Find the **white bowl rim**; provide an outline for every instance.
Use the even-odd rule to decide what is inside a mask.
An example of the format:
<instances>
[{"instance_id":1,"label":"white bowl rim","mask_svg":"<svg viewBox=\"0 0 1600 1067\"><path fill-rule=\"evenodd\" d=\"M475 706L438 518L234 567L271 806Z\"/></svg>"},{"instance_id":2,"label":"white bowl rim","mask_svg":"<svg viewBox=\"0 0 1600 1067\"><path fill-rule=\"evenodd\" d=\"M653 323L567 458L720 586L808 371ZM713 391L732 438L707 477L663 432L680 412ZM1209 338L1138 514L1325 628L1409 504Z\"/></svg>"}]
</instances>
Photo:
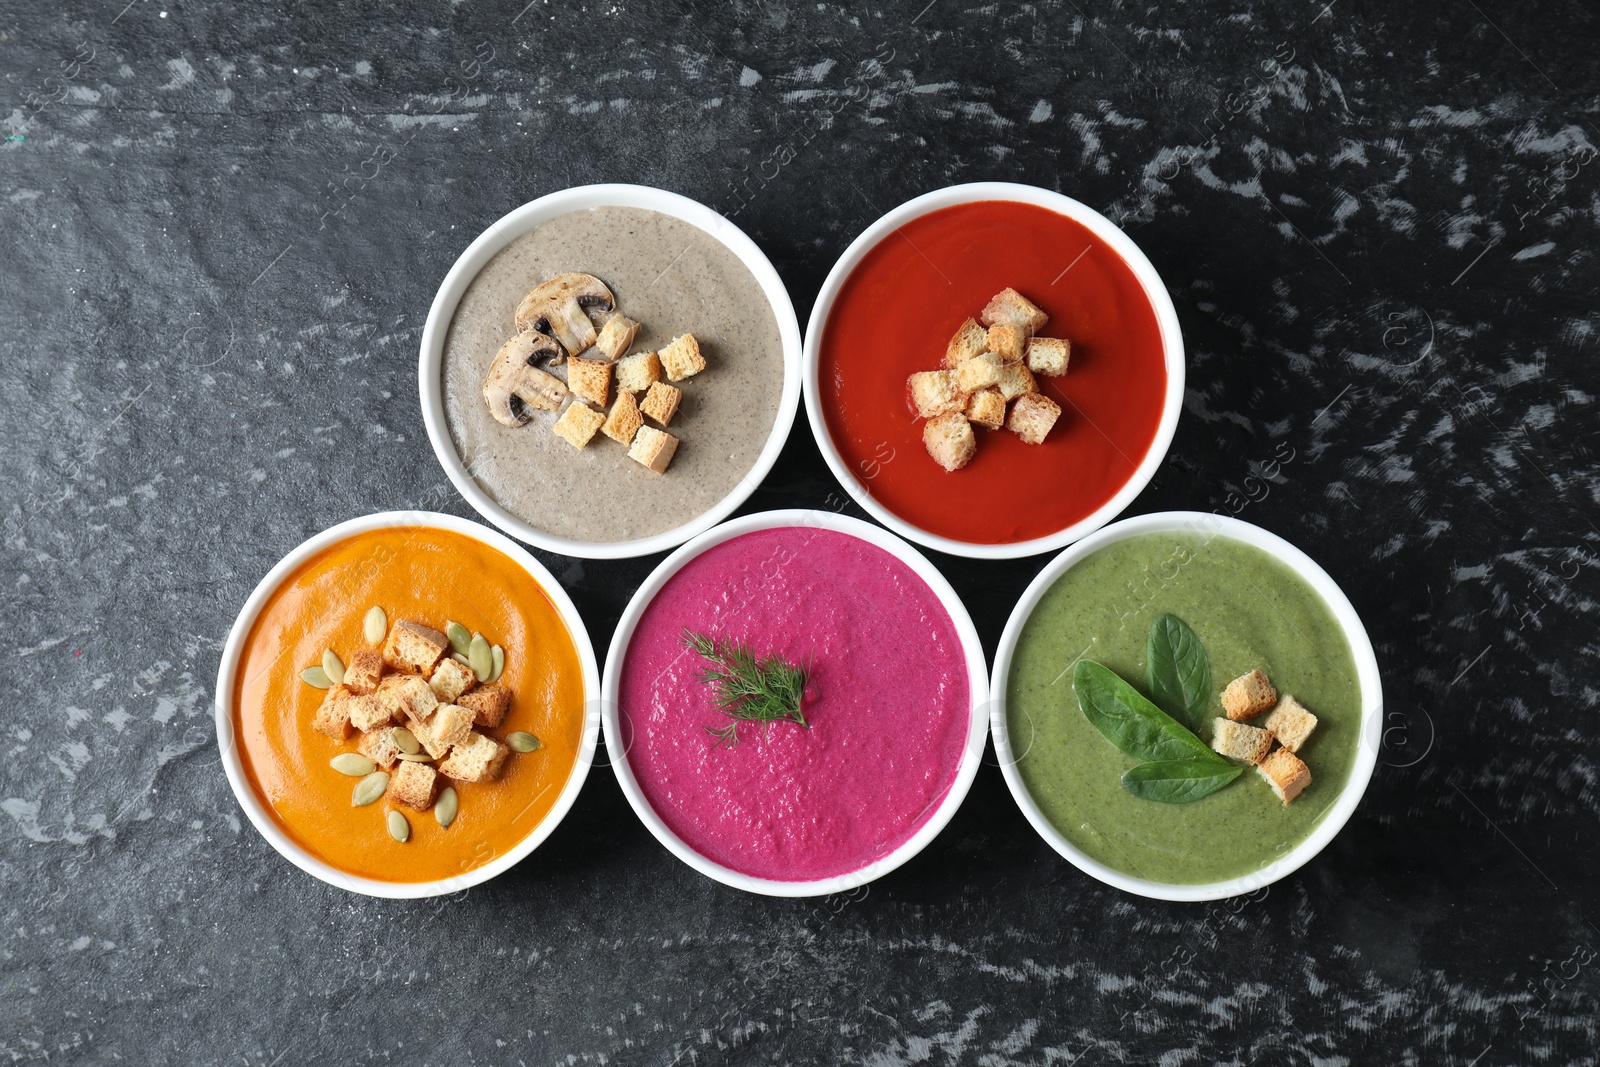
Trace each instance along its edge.
<instances>
[{"instance_id":1,"label":"white bowl rim","mask_svg":"<svg viewBox=\"0 0 1600 1067\"><path fill-rule=\"evenodd\" d=\"M572 807L591 767L598 738L599 720L590 708L599 690L597 662L588 632L570 596L541 563L513 540L476 522L443 513L420 511L390 511L365 515L342 522L308 538L280 560L256 585L231 628L219 664L215 703L215 720L222 765L237 800L256 829L278 853L302 870L327 883L358 894L389 899L417 899L453 893L486 882L514 866L546 840ZM350 538L376 530L407 526L441 529L469 537L505 554L539 583L566 625L579 655L585 692L584 728L575 764L553 807L522 841L490 862L459 875L427 882L389 882L350 874L314 856L279 827L243 771L233 726L234 686L248 636L265 603L290 573L318 552Z\"/></svg>"},{"instance_id":2,"label":"white bowl rim","mask_svg":"<svg viewBox=\"0 0 1600 1067\"><path fill-rule=\"evenodd\" d=\"M1381 736L1382 696L1378 663L1366 630L1349 599L1324 569L1297 547L1269 530L1230 516L1199 512L1160 512L1124 519L1078 541L1053 559L1028 586L1009 618L998 647L993 668L991 732L1001 770L1013 797L1040 836L1073 865L1100 881L1133 894L1170 901L1214 900L1253 892L1291 874L1317 855L1341 830L1361 802L1374 770ZM1075 564L1109 544L1146 533L1201 532L1233 538L1269 553L1304 578L1329 606L1350 644L1363 700L1357 756L1342 792L1307 837L1279 859L1252 873L1235 878L1204 884L1172 884L1140 878L1118 871L1087 855L1063 835L1042 812L1021 779L1011 747L1007 717L1007 678L1021 631L1045 593Z\"/></svg>"},{"instance_id":3,"label":"white bowl rim","mask_svg":"<svg viewBox=\"0 0 1600 1067\"><path fill-rule=\"evenodd\" d=\"M922 546L960 557L983 559L1021 558L1059 549L1100 528L1127 508L1154 476L1169 449L1181 413L1186 377L1184 344L1177 314L1165 284L1148 258L1123 231L1098 211L1064 194L1034 186L1007 182L978 182L950 186L918 196L889 211L859 235L842 254L826 278L813 305L805 337L803 366L806 412L820 451L844 490L873 517L898 534ZM1101 508L1060 531L1026 541L1002 543L967 542L947 538L910 523L879 502L872 493L849 469L829 433L820 398L820 346L828 315L843 284L867 252L896 229L916 217L950 206L992 200L1024 202L1057 212L1087 227L1122 257L1139 280L1155 312L1162 339L1167 382L1160 421L1147 453L1124 485Z\"/></svg>"},{"instance_id":4,"label":"white bowl rim","mask_svg":"<svg viewBox=\"0 0 1600 1067\"><path fill-rule=\"evenodd\" d=\"M683 862L715 881L752 893L778 897L811 897L852 890L890 873L917 855L943 830L963 802L979 769L989 727L986 660L979 637L965 606L943 575L912 544L868 522L832 512L807 509L783 509L743 515L701 534L667 557L637 590L619 621L608 653L602 684L602 711L610 761L629 804L656 839ZM619 694L625 656L640 617L666 582L688 562L713 547L754 531L811 526L851 535L885 550L912 569L931 589L949 615L959 635L967 667L972 707L961 763L946 795L918 830L887 855L855 871L815 880L789 881L756 877L730 869L693 849L668 827L640 789L622 745Z\"/></svg>"},{"instance_id":5,"label":"white bowl rim","mask_svg":"<svg viewBox=\"0 0 1600 1067\"><path fill-rule=\"evenodd\" d=\"M801 392L800 367L802 347L797 316L788 291L768 258L743 230L713 209L682 195L649 186L617 183L573 187L542 196L510 211L478 236L458 258L441 283L427 315L420 343L418 382L423 419L433 451L451 483L480 516L510 535L544 550L587 559L622 559L666 551L716 524L744 503L774 465L791 432ZM637 207L672 216L701 229L733 252L753 275L767 299L778 326L784 361L783 387L772 429L752 468L728 494L697 517L673 529L625 542L588 542L555 535L510 512L493 499L467 470L450 434L444 410L442 371L445 341L457 307L467 288L493 256L537 225L563 214L604 206Z\"/></svg>"}]
</instances>

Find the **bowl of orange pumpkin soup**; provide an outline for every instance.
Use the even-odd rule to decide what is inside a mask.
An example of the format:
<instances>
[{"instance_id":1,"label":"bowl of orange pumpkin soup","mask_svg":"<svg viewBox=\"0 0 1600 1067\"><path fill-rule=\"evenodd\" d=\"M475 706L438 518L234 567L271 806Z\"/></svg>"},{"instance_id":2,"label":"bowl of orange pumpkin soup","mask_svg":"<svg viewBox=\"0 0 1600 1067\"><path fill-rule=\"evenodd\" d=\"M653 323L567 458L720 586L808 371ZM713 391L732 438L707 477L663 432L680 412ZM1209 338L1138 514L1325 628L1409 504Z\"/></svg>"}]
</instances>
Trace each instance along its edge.
<instances>
[{"instance_id":1,"label":"bowl of orange pumpkin soup","mask_svg":"<svg viewBox=\"0 0 1600 1067\"><path fill-rule=\"evenodd\" d=\"M305 541L272 569L251 594L227 638L219 670L215 710L222 762L235 795L254 826L280 854L308 873L349 891L388 898L417 898L452 892L487 881L522 860L550 835L574 801L592 762L599 720L586 711L599 689L594 649L572 602L545 567L509 538L468 520L428 512L388 512L344 522Z\"/></svg>"},{"instance_id":2,"label":"bowl of orange pumpkin soup","mask_svg":"<svg viewBox=\"0 0 1600 1067\"><path fill-rule=\"evenodd\" d=\"M1058 193L1022 184L990 182L953 186L920 196L894 209L863 232L838 259L814 303L804 343L803 381L808 418L825 460L851 496L889 529L925 547L968 558L1012 558L1057 550L1102 526L1122 511L1154 476L1175 433L1184 390L1185 354L1175 308L1154 266L1114 223L1088 206ZM1048 341L1037 353L1030 347L997 355L993 375L960 380L959 362L1007 349L986 327L1008 324L998 299L1009 290L1025 299L1030 316L1015 344ZM918 387L949 372L950 397L922 395ZM976 334L965 349L956 340L969 321ZM990 407L980 408L977 394L998 392ZM960 465L948 470L934 454L941 447L945 458Z\"/></svg>"}]
</instances>

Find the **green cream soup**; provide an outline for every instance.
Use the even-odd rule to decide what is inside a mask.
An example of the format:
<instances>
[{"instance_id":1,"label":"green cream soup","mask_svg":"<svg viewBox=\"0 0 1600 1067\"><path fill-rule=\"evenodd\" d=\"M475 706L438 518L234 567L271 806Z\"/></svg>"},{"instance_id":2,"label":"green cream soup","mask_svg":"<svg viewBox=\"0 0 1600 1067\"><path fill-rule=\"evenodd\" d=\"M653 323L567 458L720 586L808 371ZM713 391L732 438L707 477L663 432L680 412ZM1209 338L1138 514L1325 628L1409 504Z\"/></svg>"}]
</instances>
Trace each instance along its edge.
<instances>
[{"instance_id":1,"label":"green cream soup","mask_svg":"<svg viewBox=\"0 0 1600 1067\"><path fill-rule=\"evenodd\" d=\"M1270 865L1306 838L1338 799L1358 753L1362 700L1349 642L1325 601L1296 572L1255 547L1233 539L1202 534L1162 533L1135 536L1113 543L1078 562L1045 593L1020 634L1007 682L1008 723L1018 772L1034 800L1053 825L1087 855L1125 874L1164 883L1200 884L1244 876ZM1121 788L1120 775L1139 761L1118 750L1084 717L1071 686L1073 666L1080 659L1096 660L1149 696L1145 650L1152 621L1167 612L1190 624L1209 656L1213 687L1209 707L1222 716L1220 693L1229 680L1260 667L1282 694L1291 694L1319 718L1319 726L1298 754L1310 768L1313 782L1286 808L1253 769L1210 796L1184 805L1139 799ZM1210 718L1198 735L1210 743Z\"/></svg>"}]
</instances>

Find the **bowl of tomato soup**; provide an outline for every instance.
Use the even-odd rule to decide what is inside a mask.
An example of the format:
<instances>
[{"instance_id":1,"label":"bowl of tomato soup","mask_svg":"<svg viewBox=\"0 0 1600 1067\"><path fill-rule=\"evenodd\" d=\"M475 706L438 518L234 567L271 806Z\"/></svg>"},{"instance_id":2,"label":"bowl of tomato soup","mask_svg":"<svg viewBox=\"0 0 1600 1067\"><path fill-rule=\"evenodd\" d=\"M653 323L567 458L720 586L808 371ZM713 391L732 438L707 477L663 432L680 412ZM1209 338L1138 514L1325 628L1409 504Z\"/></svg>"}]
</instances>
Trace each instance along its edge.
<instances>
[{"instance_id":1,"label":"bowl of tomato soup","mask_svg":"<svg viewBox=\"0 0 1600 1067\"><path fill-rule=\"evenodd\" d=\"M937 190L895 208L858 237L834 265L814 305L805 340L803 371L807 413L824 457L843 486L872 516L911 541L952 554L983 558L1013 558L1059 549L1103 525L1122 511L1152 478L1175 433L1185 381L1184 348L1175 310L1155 267L1119 228L1087 205L1052 191L1011 183L975 183ZM1066 373L1036 376L1037 390L1060 414L1042 441L1032 444L1005 426L993 429L973 424L977 452L965 467L948 471L931 457L907 386L910 375L939 369L955 331L1003 290L1014 289L1049 317L1038 333L1071 343Z\"/></svg>"},{"instance_id":2,"label":"bowl of tomato soup","mask_svg":"<svg viewBox=\"0 0 1600 1067\"><path fill-rule=\"evenodd\" d=\"M672 853L709 877L740 889L775 896L821 895L860 886L906 863L937 835L958 808L976 773L986 738L987 682L981 645L961 601L936 569L905 541L868 523L830 513L798 510L752 514L715 527L670 555L642 586L619 622L605 669L603 711L607 740L621 788L641 820ZM715 673L739 655L745 668L800 672L789 717L757 719L747 703L730 710Z\"/></svg>"},{"instance_id":3,"label":"bowl of tomato soup","mask_svg":"<svg viewBox=\"0 0 1600 1067\"><path fill-rule=\"evenodd\" d=\"M511 539L474 522L434 512L387 512L354 519L317 534L289 553L256 585L228 636L218 673L216 719L222 762L233 791L253 825L282 856L313 876L353 892L388 898L427 897L469 888L510 868L548 837L572 805L591 765L599 721L586 710L598 690L598 667L584 626L570 598L542 565ZM428 723L365 720L382 712L376 695L354 716L363 726L323 722L325 704L354 695L363 663L427 701ZM484 675L467 680L472 656L432 648L422 674L386 663L393 633L409 626L424 635L453 623L497 648ZM467 708L489 694L501 698L489 719L474 722ZM321 670L329 651L339 660L344 682L335 687ZM428 735L429 727L442 729L450 707L469 721L453 723L449 740ZM484 758L471 766L455 753L475 744ZM420 798L397 787L419 778L429 782ZM412 755L386 744L404 727Z\"/></svg>"}]
</instances>

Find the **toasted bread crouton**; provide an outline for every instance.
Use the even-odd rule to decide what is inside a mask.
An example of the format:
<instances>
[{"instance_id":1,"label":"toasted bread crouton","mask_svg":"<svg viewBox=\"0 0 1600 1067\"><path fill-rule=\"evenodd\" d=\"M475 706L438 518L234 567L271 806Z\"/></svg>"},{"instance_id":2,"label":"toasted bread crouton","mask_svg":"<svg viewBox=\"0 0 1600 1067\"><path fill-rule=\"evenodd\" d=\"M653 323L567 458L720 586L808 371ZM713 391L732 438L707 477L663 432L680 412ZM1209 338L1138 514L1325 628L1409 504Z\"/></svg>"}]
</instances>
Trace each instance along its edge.
<instances>
[{"instance_id":1,"label":"toasted bread crouton","mask_svg":"<svg viewBox=\"0 0 1600 1067\"><path fill-rule=\"evenodd\" d=\"M1003 365L997 385L1004 399L1010 401L1020 396L1037 392L1037 385L1033 376L1023 362Z\"/></svg>"},{"instance_id":2,"label":"toasted bread crouton","mask_svg":"<svg viewBox=\"0 0 1600 1067\"><path fill-rule=\"evenodd\" d=\"M1260 669L1256 669L1228 683L1221 696L1221 700L1228 718L1236 721L1252 718L1272 707L1277 702L1277 694L1266 675Z\"/></svg>"},{"instance_id":3,"label":"toasted bread crouton","mask_svg":"<svg viewBox=\"0 0 1600 1067\"><path fill-rule=\"evenodd\" d=\"M948 343L944 361L944 368L953 370L962 362L980 354L986 350L987 342L987 332L974 319L968 318L961 325Z\"/></svg>"},{"instance_id":4,"label":"toasted bread crouton","mask_svg":"<svg viewBox=\"0 0 1600 1067\"><path fill-rule=\"evenodd\" d=\"M416 810L426 810L433 804L437 787L437 773L434 768L422 762L400 761L391 776L387 792L389 797Z\"/></svg>"},{"instance_id":5,"label":"toasted bread crouton","mask_svg":"<svg viewBox=\"0 0 1600 1067\"><path fill-rule=\"evenodd\" d=\"M385 726L378 729L362 733L357 742L358 751L372 760L379 766L386 769L391 768L399 761L400 748L393 738L392 727Z\"/></svg>"},{"instance_id":6,"label":"toasted bread crouton","mask_svg":"<svg viewBox=\"0 0 1600 1067\"><path fill-rule=\"evenodd\" d=\"M1027 336L1021 327L1003 324L997 324L989 328L987 335L987 349L1006 363L1014 363L1023 360Z\"/></svg>"},{"instance_id":7,"label":"toasted bread crouton","mask_svg":"<svg viewBox=\"0 0 1600 1067\"><path fill-rule=\"evenodd\" d=\"M512 704L512 692L506 687L499 684L487 684L459 697L458 703L474 712L474 722L476 726L489 729L496 729L501 725Z\"/></svg>"},{"instance_id":8,"label":"toasted bread crouton","mask_svg":"<svg viewBox=\"0 0 1600 1067\"><path fill-rule=\"evenodd\" d=\"M334 685L327 690L313 718L312 726L315 731L336 741L346 741L350 731L350 701L354 693L345 685Z\"/></svg>"},{"instance_id":9,"label":"toasted bread crouton","mask_svg":"<svg viewBox=\"0 0 1600 1067\"><path fill-rule=\"evenodd\" d=\"M969 463L976 451L976 440L967 419L959 413L951 413L931 419L924 425L923 436L925 446L930 456L947 471L959 470Z\"/></svg>"},{"instance_id":10,"label":"toasted bread crouton","mask_svg":"<svg viewBox=\"0 0 1600 1067\"><path fill-rule=\"evenodd\" d=\"M413 725L426 722L439 706L439 700L426 681L419 677L410 675L398 675L383 679L375 696L389 720Z\"/></svg>"},{"instance_id":11,"label":"toasted bread crouton","mask_svg":"<svg viewBox=\"0 0 1600 1067\"><path fill-rule=\"evenodd\" d=\"M1015 290L1008 287L995 295L980 313L979 320L984 326L1007 325L1018 327L1030 334L1043 327L1049 317L1039 308Z\"/></svg>"},{"instance_id":12,"label":"toasted bread crouton","mask_svg":"<svg viewBox=\"0 0 1600 1067\"><path fill-rule=\"evenodd\" d=\"M581 402L573 402L552 426L553 432L564 439L575 448L583 449L600 429L605 422L606 416Z\"/></svg>"},{"instance_id":13,"label":"toasted bread crouton","mask_svg":"<svg viewBox=\"0 0 1600 1067\"><path fill-rule=\"evenodd\" d=\"M641 412L663 426L668 425L678 409L683 395L681 390L673 386L658 382L651 385L644 400L640 405Z\"/></svg>"},{"instance_id":14,"label":"toasted bread crouton","mask_svg":"<svg viewBox=\"0 0 1600 1067\"><path fill-rule=\"evenodd\" d=\"M1064 339L1050 338L1032 338L1027 342L1026 363L1030 371L1049 376L1058 376L1067 373L1070 352L1070 343Z\"/></svg>"},{"instance_id":15,"label":"toasted bread crouton","mask_svg":"<svg viewBox=\"0 0 1600 1067\"><path fill-rule=\"evenodd\" d=\"M429 680L429 686L441 703L452 703L476 684L476 676L471 668L452 658L447 658L441 661Z\"/></svg>"},{"instance_id":16,"label":"toasted bread crouton","mask_svg":"<svg viewBox=\"0 0 1600 1067\"><path fill-rule=\"evenodd\" d=\"M998 388L988 388L972 394L969 399L965 414L968 421L990 430L1000 429L1004 424L1006 413L1006 401Z\"/></svg>"},{"instance_id":17,"label":"toasted bread crouton","mask_svg":"<svg viewBox=\"0 0 1600 1067\"><path fill-rule=\"evenodd\" d=\"M466 741L453 747L448 757L440 764L439 771L446 776L459 781L478 782L491 780L497 777L509 752L507 748L487 736L477 733L470 733Z\"/></svg>"},{"instance_id":18,"label":"toasted bread crouton","mask_svg":"<svg viewBox=\"0 0 1600 1067\"><path fill-rule=\"evenodd\" d=\"M613 313L607 320L599 333L594 346L604 357L607 361L614 361L626 353L636 336L641 325L619 313Z\"/></svg>"},{"instance_id":19,"label":"toasted bread crouton","mask_svg":"<svg viewBox=\"0 0 1600 1067\"><path fill-rule=\"evenodd\" d=\"M678 439L672 435L648 426L640 426L628 453L629 457L657 474L664 474L671 462L679 443Z\"/></svg>"},{"instance_id":20,"label":"toasted bread crouton","mask_svg":"<svg viewBox=\"0 0 1600 1067\"><path fill-rule=\"evenodd\" d=\"M633 392L642 392L648 389L650 385L660 380L662 371L660 358L655 352L643 352L627 356L616 362L615 377L617 388L622 391Z\"/></svg>"},{"instance_id":21,"label":"toasted bread crouton","mask_svg":"<svg viewBox=\"0 0 1600 1067\"><path fill-rule=\"evenodd\" d=\"M426 675L430 674L449 647L448 638L441 632L416 621L400 620L392 626L382 653L385 663L397 670Z\"/></svg>"},{"instance_id":22,"label":"toasted bread crouton","mask_svg":"<svg viewBox=\"0 0 1600 1067\"><path fill-rule=\"evenodd\" d=\"M589 401L603 408L608 402L612 373L612 365L609 361L572 357L568 360L568 388L575 396Z\"/></svg>"},{"instance_id":23,"label":"toasted bread crouton","mask_svg":"<svg viewBox=\"0 0 1600 1067\"><path fill-rule=\"evenodd\" d=\"M659 352L661 365L670 381L676 382L692 376L705 369L706 362L701 353L699 345L693 335L685 333L676 339Z\"/></svg>"},{"instance_id":24,"label":"toasted bread crouton","mask_svg":"<svg viewBox=\"0 0 1600 1067\"><path fill-rule=\"evenodd\" d=\"M1276 705L1262 722L1262 727L1272 732L1283 748L1297 754L1318 724L1318 718L1302 705L1291 695L1286 694L1280 697Z\"/></svg>"},{"instance_id":25,"label":"toasted bread crouton","mask_svg":"<svg viewBox=\"0 0 1600 1067\"><path fill-rule=\"evenodd\" d=\"M908 377L908 386L912 401L920 417L933 418L963 410L965 401L955 384L953 371L929 371L914 373Z\"/></svg>"},{"instance_id":26,"label":"toasted bread crouton","mask_svg":"<svg viewBox=\"0 0 1600 1067\"><path fill-rule=\"evenodd\" d=\"M1286 807L1311 783L1311 774L1307 765L1288 749L1279 747L1257 765L1257 771Z\"/></svg>"},{"instance_id":27,"label":"toasted bread crouton","mask_svg":"<svg viewBox=\"0 0 1600 1067\"><path fill-rule=\"evenodd\" d=\"M954 372L956 389L961 393L970 394L997 385L999 380L1002 364L998 356L991 352L985 352L963 362Z\"/></svg>"},{"instance_id":28,"label":"toasted bread crouton","mask_svg":"<svg viewBox=\"0 0 1600 1067\"><path fill-rule=\"evenodd\" d=\"M612 439L624 445L630 444L636 432L643 423L636 400L630 392L620 391L602 427L602 432Z\"/></svg>"},{"instance_id":29,"label":"toasted bread crouton","mask_svg":"<svg viewBox=\"0 0 1600 1067\"><path fill-rule=\"evenodd\" d=\"M1037 393L1028 393L1018 397L1013 404L1007 423L1007 428L1018 435L1025 443L1036 445L1043 442L1060 415L1061 409L1054 401Z\"/></svg>"},{"instance_id":30,"label":"toasted bread crouton","mask_svg":"<svg viewBox=\"0 0 1600 1067\"><path fill-rule=\"evenodd\" d=\"M357 694L370 694L375 690L383 675L384 663L382 656L378 651L370 649L359 649L351 653L345 667L343 684Z\"/></svg>"},{"instance_id":31,"label":"toasted bread crouton","mask_svg":"<svg viewBox=\"0 0 1600 1067\"><path fill-rule=\"evenodd\" d=\"M1224 718L1215 718L1211 748L1225 757L1253 764L1259 764L1270 752L1275 737L1270 731Z\"/></svg>"},{"instance_id":32,"label":"toasted bread crouton","mask_svg":"<svg viewBox=\"0 0 1600 1067\"><path fill-rule=\"evenodd\" d=\"M364 732L384 726L392 719L392 712L383 704L375 693L364 695L354 695L346 702L351 723L356 729Z\"/></svg>"},{"instance_id":33,"label":"toasted bread crouton","mask_svg":"<svg viewBox=\"0 0 1600 1067\"><path fill-rule=\"evenodd\" d=\"M456 704L441 704L429 721L414 728L413 733L429 755L435 759L443 758L453 745L465 742L474 724L474 715L471 710Z\"/></svg>"}]
</instances>

